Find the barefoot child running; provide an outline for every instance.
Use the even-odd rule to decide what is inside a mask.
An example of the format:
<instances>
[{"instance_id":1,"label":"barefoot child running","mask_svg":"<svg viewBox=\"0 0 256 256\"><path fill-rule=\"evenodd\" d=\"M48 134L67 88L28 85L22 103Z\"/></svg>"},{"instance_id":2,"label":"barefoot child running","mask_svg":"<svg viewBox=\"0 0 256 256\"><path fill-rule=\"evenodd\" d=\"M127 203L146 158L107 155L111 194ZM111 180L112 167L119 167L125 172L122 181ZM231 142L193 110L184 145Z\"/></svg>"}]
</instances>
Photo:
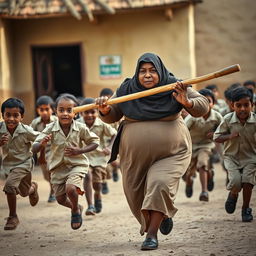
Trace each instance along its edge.
<instances>
[{"instance_id":1,"label":"barefoot child running","mask_svg":"<svg viewBox=\"0 0 256 256\"><path fill-rule=\"evenodd\" d=\"M97 148L99 140L97 136L93 133L84 125L74 120L75 114L72 108L78 105L75 96L68 94L64 94L56 99L56 107L58 120L47 125L46 127L38 137L33 145L33 151L34 153L38 152L50 142L51 144L51 148L49 162L49 170L51 173L51 180L57 201L60 204L71 209L71 225L72 229L77 229L81 227L82 223L82 207L78 203L78 195L83 194L82 191L81 183L88 170L89 164L85 153L89 152Z\"/></svg>"},{"instance_id":2,"label":"barefoot child running","mask_svg":"<svg viewBox=\"0 0 256 256\"><path fill-rule=\"evenodd\" d=\"M234 112L227 114L222 122L217 129L214 135L214 140L220 143L224 143L224 165L228 172L228 176L229 182L226 188L230 191L225 204L225 208L228 214L234 213L239 193L242 189L243 202L241 214L243 222L249 222L253 220L252 210L250 207L250 201L252 193L252 190L256 182L256 115L252 112L253 106L253 93L248 89L244 87L238 87L232 91L232 106Z\"/></svg>"},{"instance_id":3,"label":"barefoot child running","mask_svg":"<svg viewBox=\"0 0 256 256\"><path fill-rule=\"evenodd\" d=\"M47 124L48 124L58 119L57 118L56 116L52 115L53 111L52 107L54 102L52 98L48 96L44 95L38 98L36 102L36 109L39 116L32 121L30 125L35 131L39 131L39 132L43 131ZM50 173L48 169L47 162L48 157L50 149L50 145L46 145L48 146L40 151L40 155L38 159L39 164L43 174L45 180L49 183L50 187L50 192L48 200L49 203L53 202L56 200L50 181Z\"/></svg>"},{"instance_id":4,"label":"barefoot child running","mask_svg":"<svg viewBox=\"0 0 256 256\"><path fill-rule=\"evenodd\" d=\"M91 186L90 178L92 177L92 183L94 191L94 205L96 213L100 213L102 209L102 199L101 197L102 183L106 176L106 169L108 158L105 156L110 155L110 151L109 147L112 143L116 134L116 130L110 125L105 123L98 118L98 111L97 108L82 112L82 117L78 120L87 125L88 128L100 138L100 143L99 147L95 150L87 154L89 159L90 165L89 175L86 176L84 185L85 191L88 191L88 186ZM86 98L82 103L82 105L90 104L96 102L91 98ZM87 197L88 207L86 214L89 215L93 209ZM110 141L106 145L106 137L111 138Z\"/></svg>"},{"instance_id":5,"label":"barefoot child running","mask_svg":"<svg viewBox=\"0 0 256 256\"><path fill-rule=\"evenodd\" d=\"M20 99L14 98L9 98L1 105L1 110L4 122L0 122L0 145L3 151L2 162L2 169L6 177L7 177L3 191L6 193L9 210L9 216L4 227L5 230L12 230L16 228L19 223L19 221L16 210L16 195L19 194L23 197L29 196L29 199L31 206L35 206L38 202L39 199L37 190L38 188L37 183L31 181L31 172L34 166L31 148L32 143L38 135L38 132L36 132L30 127L21 123L24 115L24 104Z\"/></svg>"}]
</instances>

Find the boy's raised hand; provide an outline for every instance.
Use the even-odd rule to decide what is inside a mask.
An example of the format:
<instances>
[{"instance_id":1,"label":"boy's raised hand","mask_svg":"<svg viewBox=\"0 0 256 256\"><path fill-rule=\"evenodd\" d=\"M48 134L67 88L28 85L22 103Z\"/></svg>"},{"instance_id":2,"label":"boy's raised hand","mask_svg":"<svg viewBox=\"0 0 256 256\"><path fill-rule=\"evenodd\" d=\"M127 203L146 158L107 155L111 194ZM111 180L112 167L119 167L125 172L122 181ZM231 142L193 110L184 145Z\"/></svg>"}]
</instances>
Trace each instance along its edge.
<instances>
[{"instance_id":1,"label":"boy's raised hand","mask_svg":"<svg viewBox=\"0 0 256 256\"><path fill-rule=\"evenodd\" d=\"M81 154L81 149L79 147L69 146L65 148L64 155L67 156L73 156Z\"/></svg>"},{"instance_id":2,"label":"boy's raised hand","mask_svg":"<svg viewBox=\"0 0 256 256\"><path fill-rule=\"evenodd\" d=\"M230 134L230 139L232 139L236 137L239 137L240 136L239 132L234 132Z\"/></svg>"},{"instance_id":3,"label":"boy's raised hand","mask_svg":"<svg viewBox=\"0 0 256 256\"><path fill-rule=\"evenodd\" d=\"M110 149L106 147L106 148L103 149L103 153L107 156L111 154L111 150Z\"/></svg>"},{"instance_id":4,"label":"boy's raised hand","mask_svg":"<svg viewBox=\"0 0 256 256\"><path fill-rule=\"evenodd\" d=\"M41 145L41 146L45 147L50 140L51 140L52 136L52 134L48 134L50 135L45 136L40 143Z\"/></svg>"},{"instance_id":5,"label":"boy's raised hand","mask_svg":"<svg viewBox=\"0 0 256 256\"><path fill-rule=\"evenodd\" d=\"M8 141L9 140L9 136L6 132L6 134L3 134L0 139L0 146L1 146L5 145Z\"/></svg>"}]
</instances>

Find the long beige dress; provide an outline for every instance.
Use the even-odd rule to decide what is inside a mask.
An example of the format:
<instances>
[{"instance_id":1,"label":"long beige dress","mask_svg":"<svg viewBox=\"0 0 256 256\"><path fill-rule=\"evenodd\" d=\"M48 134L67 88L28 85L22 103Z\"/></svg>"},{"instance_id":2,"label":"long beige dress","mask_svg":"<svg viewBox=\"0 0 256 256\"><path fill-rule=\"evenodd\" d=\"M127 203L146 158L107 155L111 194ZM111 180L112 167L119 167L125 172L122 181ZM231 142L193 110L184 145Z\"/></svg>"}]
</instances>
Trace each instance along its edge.
<instances>
[{"instance_id":1,"label":"long beige dress","mask_svg":"<svg viewBox=\"0 0 256 256\"><path fill-rule=\"evenodd\" d=\"M173 217L177 211L174 205L174 201L178 188L180 179L189 165L191 159L192 149L190 134L180 114L155 121L139 121L127 119L124 124L119 147L120 163L124 190L130 209L141 225L140 233L143 234L147 231L150 219L149 210L162 212L167 217ZM208 109L208 100L203 96L191 88L188 88L188 96L193 102L193 107L187 110L192 116L200 116L206 113ZM110 113L104 116L100 116L102 120L108 123L117 122L123 115L117 105L112 105Z\"/></svg>"}]
</instances>

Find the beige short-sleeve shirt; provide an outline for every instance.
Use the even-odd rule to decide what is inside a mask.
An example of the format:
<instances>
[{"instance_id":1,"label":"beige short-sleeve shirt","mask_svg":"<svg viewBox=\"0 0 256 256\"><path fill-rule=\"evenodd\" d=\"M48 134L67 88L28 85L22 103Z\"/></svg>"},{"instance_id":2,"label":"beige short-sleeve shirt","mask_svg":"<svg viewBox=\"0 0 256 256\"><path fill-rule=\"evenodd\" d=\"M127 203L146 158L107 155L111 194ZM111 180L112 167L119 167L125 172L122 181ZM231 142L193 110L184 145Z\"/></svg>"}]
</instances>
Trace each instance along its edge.
<instances>
[{"instance_id":1,"label":"beige short-sleeve shirt","mask_svg":"<svg viewBox=\"0 0 256 256\"><path fill-rule=\"evenodd\" d=\"M98 118L96 118L94 123L89 129L97 135L100 139L100 143L99 147L95 150L88 153L87 154L91 166L96 167L94 166L99 166L103 168L106 168L108 159L110 157L108 157L103 153L103 149L108 146L107 143L107 138L109 138L116 135L117 131L110 125L105 123ZM82 116L81 118L77 120L83 123L84 123L84 120Z\"/></svg>"},{"instance_id":2,"label":"beige short-sleeve shirt","mask_svg":"<svg viewBox=\"0 0 256 256\"><path fill-rule=\"evenodd\" d=\"M36 138L40 132L35 131L29 126L22 123L19 123L13 135L10 134L6 126L5 122L0 122L0 137L5 134L9 135L8 143L2 146L2 169L7 176L11 170L15 168L22 168L31 171L33 166L33 161L31 147L33 142Z\"/></svg>"},{"instance_id":3,"label":"beige short-sleeve shirt","mask_svg":"<svg viewBox=\"0 0 256 256\"><path fill-rule=\"evenodd\" d=\"M211 149L215 147L215 145L212 139L207 138L207 133L212 132L214 132L222 121L223 119L222 115L218 112L212 109L211 110L210 115L206 120L202 117L193 117L189 115L185 118L185 122L190 132L190 133L192 140L192 150L194 151L202 148Z\"/></svg>"},{"instance_id":4,"label":"beige short-sleeve shirt","mask_svg":"<svg viewBox=\"0 0 256 256\"><path fill-rule=\"evenodd\" d=\"M228 157L231 159L235 159L241 163L241 167L249 163L256 163L256 113L251 112L250 116L244 125L240 123L239 119L237 117L235 112L231 112L225 116L223 120L215 132L214 139L218 138L221 135L230 134L234 132L238 132L239 136L230 140L224 141L224 157Z\"/></svg>"},{"instance_id":5,"label":"beige short-sleeve shirt","mask_svg":"<svg viewBox=\"0 0 256 256\"><path fill-rule=\"evenodd\" d=\"M46 126L44 122L43 122L41 117L39 116L34 119L32 121L30 125L35 131L39 131L42 132L45 128ZM50 117L50 121L49 123L53 122L59 119L56 116L52 115Z\"/></svg>"},{"instance_id":6,"label":"beige short-sleeve shirt","mask_svg":"<svg viewBox=\"0 0 256 256\"><path fill-rule=\"evenodd\" d=\"M58 120L51 123L46 126L46 127L42 132L36 139L35 143L39 143L46 135L53 134L50 142L51 148L49 158L49 171L54 171L54 169L63 164L69 166L81 166L88 167L88 160L86 154L82 154L75 156L65 156L64 153L65 148L69 146L73 146L82 148L86 145L94 143L99 145L99 139L97 135L89 130L85 125L81 123L74 120L72 124L68 135L66 137L62 129Z\"/></svg>"}]
</instances>

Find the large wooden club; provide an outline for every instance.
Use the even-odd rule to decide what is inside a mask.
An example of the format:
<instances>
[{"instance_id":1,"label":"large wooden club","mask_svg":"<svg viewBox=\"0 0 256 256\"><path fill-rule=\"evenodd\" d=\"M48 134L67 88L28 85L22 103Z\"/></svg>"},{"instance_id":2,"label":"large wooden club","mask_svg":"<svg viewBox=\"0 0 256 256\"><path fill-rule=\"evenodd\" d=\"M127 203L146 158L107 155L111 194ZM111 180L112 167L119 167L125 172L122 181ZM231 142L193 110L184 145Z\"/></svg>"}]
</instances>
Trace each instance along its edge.
<instances>
[{"instance_id":1,"label":"large wooden club","mask_svg":"<svg viewBox=\"0 0 256 256\"><path fill-rule=\"evenodd\" d=\"M107 104L111 105L124 102L140 98L145 97L159 93L171 90L175 87L176 83L166 85L162 86L136 93L123 96L107 100ZM218 71L201 76L195 78L184 80L181 82L185 85L195 84L198 83L216 78L240 71L240 67L238 63L234 65L230 66L222 69ZM74 107L74 112L76 113L86 111L94 108L98 108L98 105L94 104L90 104Z\"/></svg>"}]
</instances>

